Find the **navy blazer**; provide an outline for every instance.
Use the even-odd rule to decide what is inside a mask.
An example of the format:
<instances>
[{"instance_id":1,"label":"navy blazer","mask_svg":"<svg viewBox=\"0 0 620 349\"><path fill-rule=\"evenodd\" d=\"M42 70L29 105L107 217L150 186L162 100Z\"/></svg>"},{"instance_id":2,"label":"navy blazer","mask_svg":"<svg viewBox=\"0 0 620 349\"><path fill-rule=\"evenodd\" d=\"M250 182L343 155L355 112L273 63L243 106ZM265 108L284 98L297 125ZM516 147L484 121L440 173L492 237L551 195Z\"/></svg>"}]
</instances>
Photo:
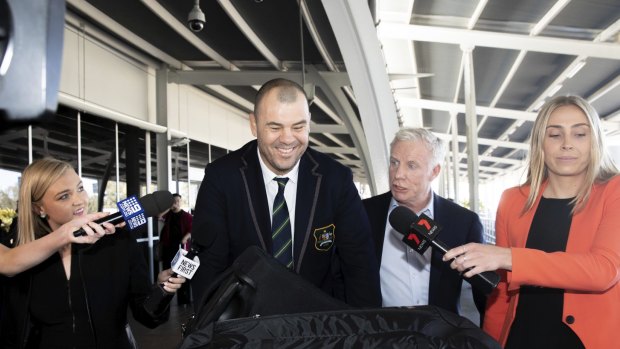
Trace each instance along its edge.
<instances>
[{"instance_id":1,"label":"navy blazer","mask_svg":"<svg viewBox=\"0 0 620 349\"><path fill-rule=\"evenodd\" d=\"M308 148L300 159L297 189L294 237L294 271L332 296L340 295L343 300L353 306L378 307L381 303L379 273L368 221L358 193L353 183L351 171L328 156ZM271 220L264 182L257 151L256 140L206 166L204 178L198 193L192 231L192 240L204 250L199 254L201 265L191 282L196 300L202 298L208 286L248 247L257 245L272 255ZM340 267L344 278L344 290L339 290L334 278Z\"/></svg>"},{"instance_id":2,"label":"navy blazer","mask_svg":"<svg viewBox=\"0 0 620 349\"><path fill-rule=\"evenodd\" d=\"M434 219L442 228L437 237L448 247L455 247L470 242L483 243L483 227L477 214L433 193L434 197ZM461 292L462 280L458 272L450 268L448 263L442 261L443 254L438 249L433 249L431 259L430 283L429 288L429 305L438 306L458 314L458 304ZM380 265L389 207L392 197L391 191L371 198L362 200L369 218L377 254ZM483 319L486 297L483 293L473 289L474 302Z\"/></svg>"}]
</instances>

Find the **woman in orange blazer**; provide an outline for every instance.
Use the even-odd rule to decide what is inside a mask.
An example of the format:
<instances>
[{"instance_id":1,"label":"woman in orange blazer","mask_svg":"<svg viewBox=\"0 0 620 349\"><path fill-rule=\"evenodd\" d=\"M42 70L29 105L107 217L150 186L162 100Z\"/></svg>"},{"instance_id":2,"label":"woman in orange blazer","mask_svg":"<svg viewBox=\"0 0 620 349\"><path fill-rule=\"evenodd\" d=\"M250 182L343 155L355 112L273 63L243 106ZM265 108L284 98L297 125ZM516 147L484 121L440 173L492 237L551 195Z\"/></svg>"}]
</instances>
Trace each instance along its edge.
<instances>
[{"instance_id":1,"label":"woman in orange blazer","mask_svg":"<svg viewBox=\"0 0 620 349\"><path fill-rule=\"evenodd\" d=\"M499 205L496 220L496 245L469 244L457 247L445 253L444 260L456 259L450 265L460 271L470 270L465 273L466 278L487 270L502 270L502 280L488 301L483 328L507 348L609 348L617 345L620 326L620 177L605 144L599 118L595 110L582 98L575 96L562 96L550 100L540 111L532 129L527 179L524 185L504 191Z\"/></svg>"}]
</instances>

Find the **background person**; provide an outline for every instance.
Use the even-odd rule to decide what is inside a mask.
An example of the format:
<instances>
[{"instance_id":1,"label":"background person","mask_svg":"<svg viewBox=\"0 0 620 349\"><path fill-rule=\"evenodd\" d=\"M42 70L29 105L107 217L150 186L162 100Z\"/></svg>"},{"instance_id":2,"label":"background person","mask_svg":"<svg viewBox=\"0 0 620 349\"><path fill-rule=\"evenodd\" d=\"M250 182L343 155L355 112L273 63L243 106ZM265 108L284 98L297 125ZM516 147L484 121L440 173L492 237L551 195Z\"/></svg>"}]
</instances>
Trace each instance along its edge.
<instances>
[{"instance_id":1,"label":"background person","mask_svg":"<svg viewBox=\"0 0 620 349\"><path fill-rule=\"evenodd\" d=\"M181 209L181 202L182 196L176 192L173 196L173 203L171 208L162 214L163 227L160 233L160 241L158 246L160 250L160 259L163 265L163 269L167 269L171 268L171 262L179 250L181 245L185 250L189 250L189 242L191 238L192 222L192 215ZM177 303L180 305L189 304L191 299L189 284L187 281L177 293Z\"/></svg>"},{"instance_id":2,"label":"background person","mask_svg":"<svg viewBox=\"0 0 620 349\"><path fill-rule=\"evenodd\" d=\"M161 290L149 284L144 258L134 238L127 232L118 233L114 235L106 235L95 244L90 246L66 244L40 264L10 279L6 293L3 298L2 327L0 333L0 347L5 348L39 347L54 348L69 347L92 348L130 348L131 344L126 331L128 305L136 319L147 326L154 327L168 318L168 304L164 302L156 304L147 303L150 294L161 294ZM23 171L19 195L18 246L30 243L64 227L76 218L87 214L88 197L80 178L68 163L50 158L44 158L34 162ZM157 277L166 292L175 292L183 282L184 278L170 278L171 273L168 269Z\"/></svg>"},{"instance_id":3,"label":"background person","mask_svg":"<svg viewBox=\"0 0 620 349\"><path fill-rule=\"evenodd\" d=\"M390 191L363 201L370 221L377 255L379 256L382 300L383 306L435 305L459 314L462 277L442 261L442 253L430 247L422 256L403 242L402 235L392 228L388 219L390 213L397 206L407 207L418 215L423 213L432 218L441 226L440 239L448 246L458 246L468 242L483 242L483 227L477 214L434 193L431 187L432 181L439 175L445 152L444 143L432 133L422 128L403 128L396 133L390 147L389 178ZM486 300L485 295L473 289L475 304L482 316Z\"/></svg>"},{"instance_id":4,"label":"background person","mask_svg":"<svg viewBox=\"0 0 620 349\"><path fill-rule=\"evenodd\" d=\"M525 184L504 191L499 205L496 220L496 236L497 246L470 244L454 248L444 256L445 260L457 257L452 266L460 271L474 267L464 275L469 276L483 271L499 269L505 271L503 279L489 301L484 324L484 329L507 348L610 348L617 342L617 332L620 327L620 231L620 177L606 146L599 116L588 102L578 96L561 96L552 99L541 108L532 129L527 178Z\"/></svg>"},{"instance_id":5,"label":"background person","mask_svg":"<svg viewBox=\"0 0 620 349\"><path fill-rule=\"evenodd\" d=\"M264 84L257 93L253 111L250 115L251 132L257 139L208 165L197 197L192 235L194 242L205 248L200 256L201 266L192 280L194 297L199 300L215 277L231 265L235 258L250 246L259 246L292 270L329 294L341 293L333 274L338 262L342 271L344 290L343 300L353 306L380 306L380 296L378 270L367 219L350 170L324 154L308 148L310 120L309 106L304 90L296 83L283 79L274 79Z\"/></svg>"}]
</instances>

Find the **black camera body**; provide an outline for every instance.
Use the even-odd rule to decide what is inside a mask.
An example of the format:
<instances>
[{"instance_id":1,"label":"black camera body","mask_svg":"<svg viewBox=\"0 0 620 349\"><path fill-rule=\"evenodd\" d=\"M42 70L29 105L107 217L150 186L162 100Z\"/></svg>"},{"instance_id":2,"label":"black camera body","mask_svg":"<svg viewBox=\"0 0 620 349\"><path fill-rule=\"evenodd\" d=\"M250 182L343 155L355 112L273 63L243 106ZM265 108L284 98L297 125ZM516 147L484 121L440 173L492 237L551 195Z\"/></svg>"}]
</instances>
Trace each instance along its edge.
<instances>
[{"instance_id":1,"label":"black camera body","mask_svg":"<svg viewBox=\"0 0 620 349\"><path fill-rule=\"evenodd\" d=\"M53 115L57 107L62 60L65 13L65 0L0 0L0 129L4 130L14 124L37 121Z\"/></svg>"}]
</instances>

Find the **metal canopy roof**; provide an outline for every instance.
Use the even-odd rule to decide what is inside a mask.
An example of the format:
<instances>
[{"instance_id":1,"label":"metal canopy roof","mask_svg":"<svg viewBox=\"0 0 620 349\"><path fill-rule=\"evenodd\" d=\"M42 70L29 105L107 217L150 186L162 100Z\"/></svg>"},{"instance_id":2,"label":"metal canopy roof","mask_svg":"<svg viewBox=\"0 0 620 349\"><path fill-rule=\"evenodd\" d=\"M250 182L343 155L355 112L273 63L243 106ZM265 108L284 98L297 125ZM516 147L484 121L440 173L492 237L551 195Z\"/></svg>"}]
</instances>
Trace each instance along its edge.
<instances>
[{"instance_id":1,"label":"metal canopy roof","mask_svg":"<svg viewBox=\"0 0 620 349\"><path fill-rule=\"evenodd\" d=\"M368 2L382 49L400 125L424 126L450 141L454 135L458 141L459 173L467 174L465 111L463 72L464 49L472 48L475 101L478 125L479 178L483 181L522 166L528 135L537 110L550 95L573 93L587 98L605 120L611 136L620 133L620 3L616 0L585 1L579 0L462 1L458 0L376 0ZM206 28L197 34L189 30L185 22L194 0L68 0L67 23L75 25L82 22L141 52L154 63L169 67L171 81L193 84L245 112L251 111L256 85L270 77L280 75L302 81L301 62L306 66L305 79L316 84L316 97L312 106L311 146L328 153L351 168L359 180L372 180L368 141L377 137L376 130L364 123L347 74L360 74L347 68L324 6L327 1L309 0L299 2L290 0L204 0L199 4L206 16Z\"/></svg>"},{"instance_id":2,"label":"metal canopy roof","mask_svg":"<svg viewBox=\"0 0 620 349\"><path fill-rule=\"evenodd\" d=\"M393 73L432 73L430 77L420 78L404 90L397 90L395 94L405 121L415 124L412 120L422 110L423 125L440 134L451 135L451 115L456 114L460 155L465 157L465 99L462 78L464 47L473 47L473 64L478 122L480 179L492 178L503 171L497 169L512 170L520 165L527 152L525 147L536 111L551 96L565 94L578 94L589 100L603 119L616 122L607 124L610 134L618 134L620 114L620 5L617 1L469 1L427 0L407 1L385 0L380 2L378 32L381 39L387 43L386 57L401 53L399 59L388 60L388 70ZM408 46L407 56L396 50L403 46ZM415 61L415 66L411 66L407 61Z\"/></svg>"}]
</instances>

